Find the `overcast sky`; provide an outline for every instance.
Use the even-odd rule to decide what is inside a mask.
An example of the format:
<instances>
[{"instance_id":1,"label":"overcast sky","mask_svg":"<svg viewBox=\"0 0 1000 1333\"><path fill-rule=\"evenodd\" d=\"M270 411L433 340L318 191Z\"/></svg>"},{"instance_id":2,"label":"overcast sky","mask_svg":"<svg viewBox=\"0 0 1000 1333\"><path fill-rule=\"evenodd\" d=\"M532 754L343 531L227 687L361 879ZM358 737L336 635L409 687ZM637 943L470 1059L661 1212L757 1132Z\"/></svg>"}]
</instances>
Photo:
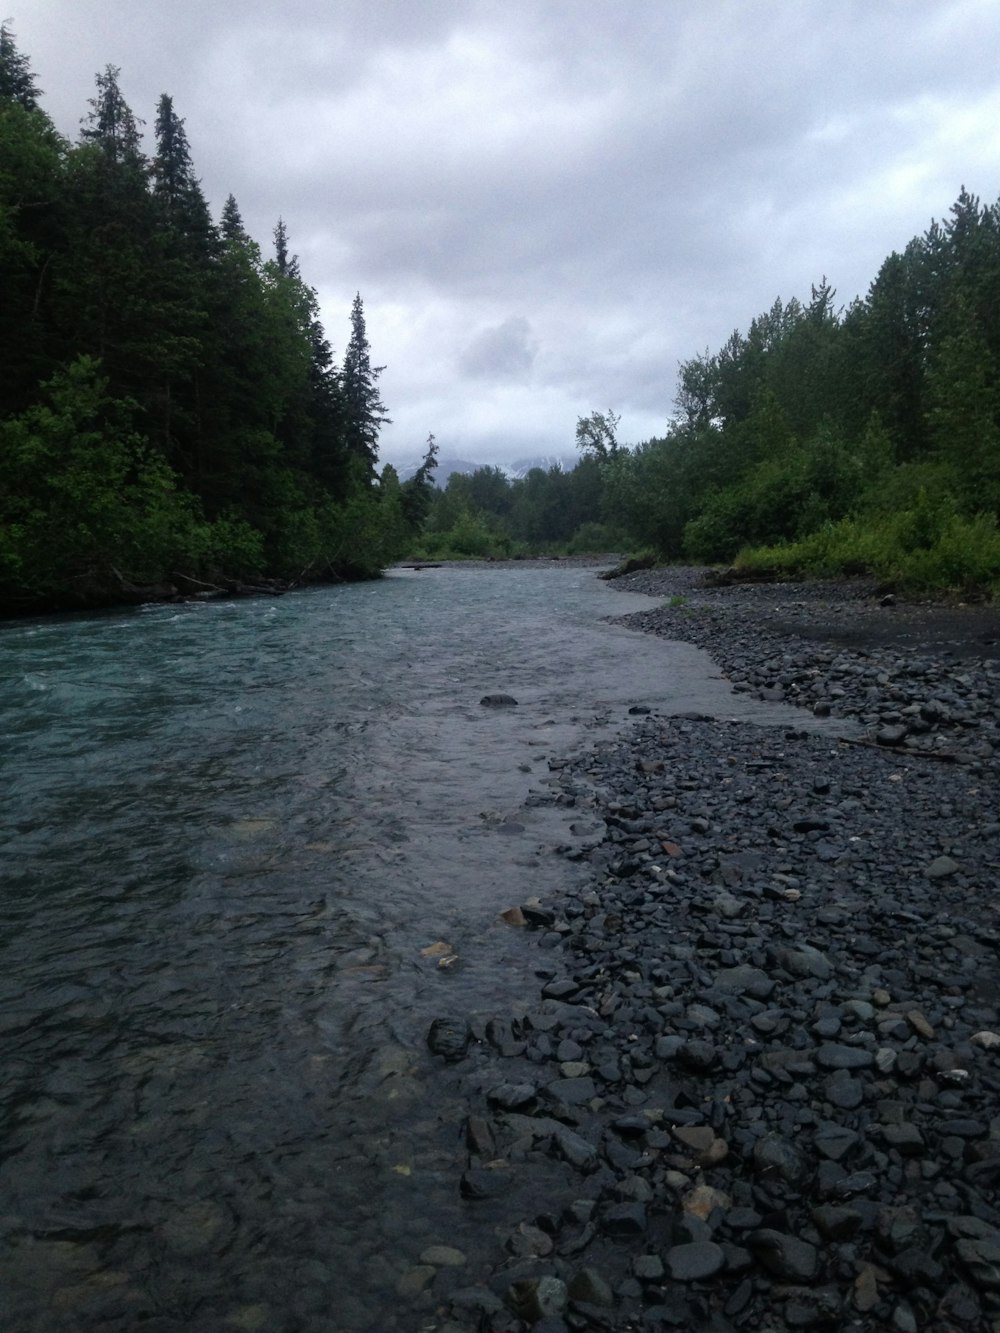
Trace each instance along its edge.
<instances>
[{"instance_id":1,"label":"overcast sky","mask_svg":"<svg viewBox=\"0 0 1000 1333\"><path fill-rule=\"evenodd\" d=\"M779 297L809 299L810 285L826 274L843 304L866 292L883 259L947 212L963 184L992 204L1000 194L1000 0L280 0L9 0L13 30L45 94L42 104L62 132L75 138L99 68L120 65L123 92L151 130L159 93L169 92L186 125L196 168L216 217L228 193L235 194L249 231L269 248L274 222L282 215L306 280L318 290L327 333L340 359L354 291L362 293L374 362L386 364L381 387L394 422L381 437L384 461L416 458L433 431L444 455L497 463L535 454L572 454L577 416L609 408L620 414L624 443L659 435L672 412L678 362L721 343Z\"/></svg>"}]
</instances>

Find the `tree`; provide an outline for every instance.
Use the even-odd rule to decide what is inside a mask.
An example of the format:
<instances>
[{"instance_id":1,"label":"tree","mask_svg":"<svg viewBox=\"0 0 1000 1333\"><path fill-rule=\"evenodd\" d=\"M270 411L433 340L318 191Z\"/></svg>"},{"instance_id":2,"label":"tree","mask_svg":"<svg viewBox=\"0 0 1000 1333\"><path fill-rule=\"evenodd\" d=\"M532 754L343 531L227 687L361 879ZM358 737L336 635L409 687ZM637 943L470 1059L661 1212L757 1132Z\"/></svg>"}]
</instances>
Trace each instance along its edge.
<instances>
[{"instance_id":1,"label":"tree","mask_svg":"<svg viewBox=\"0 0 1000 1333\"><path fill-rule=\"evenodd\" d=\"M103 72L96 75L97 93L88 102L91 110L82 120L81 140L98 145L106 158L118 164L139 167L145 165L142 153L140 127L143 123L136 118L124 98L119 86L120 68L109 64Z\"/></svg>"},{"instance_id":2,"label":"tree","mask_svg":"<svg viewBox=\"0 0 1000 1333\"><path fill-rule=\"evenodd\" d=\"M230 193L227 198L221 214L220 229L224 241L233 244L244 244L248 239L243 220L235 197Z\"/></svg>"},{"instance_id":3,"label":"tree","mask_svg":"<svg viewBox=\"0 0 1000 1333\"><path fill-rule=\"evenodd\" d=\"M358 292L352 304L350 337L345 354L341 379L343 400L345 444L350 455L361 462L369 480L373 478L377 461L378 436L382 425L392 423L379 392L378 379L385 367L372 367L362 300Z\"/></svg>"},{"instance_id":4,"label":"tree","mask_svg":"<svg viewBox=\"0 0 1000 1333\"><path fill-rule=\"evenodd\" d=\"M432 432L427 439L425 455L421 464L414 475L402 487L402 509L405 520L413 533L418 533L422 528L429 514L434 492L432 475L437 466L438 447Z\"/></svg>"},{"instance_id":5,"label":"tree","mask_svg":"<svg viewBox=\"0 0 1000 1333\"><path fill-rule=\"evenodd\" d=\"M619 451L616 433L621 418L609 409L607 413L592 412L588 417L578 418L576 430L576 446L585 455L589 454L606 463L617 458Z\"/></svg>"},{"instance_id":6,"label":"tree","mask_svg":"<svg viewBox=\"0 0 1000 1333\"><path fill-rule=\"evenodd\" d=\"M171 227L204 254L214 254L217 250L217 237L200 184L195 176L183 120L176 115L171 97L164 93L158 104L155 126L156 150L150 169L153 196Z\"/></svg>"},{"instance_id":7,"label":"tree","mask_svg":"<svg viewBox=\"0 0 1000 1333\"><path fill-rule=\"evenodd\" d=\"M275 248L275 260L279 274L283 277L291 277L298 278L300 274L298 255L289 255L287 227L280 216L273 232Z\"/></svg>"},{"instance_id":8,"label":"tree","mask_svg":"<svg viewBox=\"0 0 1000 1333\"><path fill-rule=\"evenodd\" d=\"M36 111L41 92L34 81L28 58L17 49L13 33L5 20L0 26L0 103L7 102L21 106L25 111Z\"/></svg>"}]
</instances>

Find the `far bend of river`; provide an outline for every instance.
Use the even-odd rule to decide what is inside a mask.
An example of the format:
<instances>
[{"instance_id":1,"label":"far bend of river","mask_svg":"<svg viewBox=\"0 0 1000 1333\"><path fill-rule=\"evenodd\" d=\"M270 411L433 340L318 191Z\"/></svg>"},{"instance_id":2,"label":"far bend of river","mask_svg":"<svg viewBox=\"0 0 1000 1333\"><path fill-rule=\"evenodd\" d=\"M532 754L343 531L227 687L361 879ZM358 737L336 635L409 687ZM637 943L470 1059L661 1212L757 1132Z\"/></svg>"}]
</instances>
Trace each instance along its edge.
<instances>
[{"instance_id":1,"label":"far bend of river","mask_svg":"<svg viewBox=\"0 0 1000 1333\"><path fill-rule=\"evenodd\" d=\"M409 1330L421 1322L396 1296L396 1281L430 1243L476 1243L457 1185L462 1113L424 1042L434 1016L493 1012L537 993L535 945L496 918L509 905L557 893L579 870L551 850L581 813L521 804L532 789L544 791L548 755L568 752L625 723L629 704L784 720L794 715L731 695L703 653L603 622L653 602L612 592L587 568L552 567L403 571L371 584L314 589L275 599L188 604L0 625L0 722L3 734L0 845L0 1327L7 1333L76 1330ZM450 971L420 951L443 940L461 959ZM496 690L514 694L518 708L488 711L478 700Z\"/></svg>"}]
</instances>

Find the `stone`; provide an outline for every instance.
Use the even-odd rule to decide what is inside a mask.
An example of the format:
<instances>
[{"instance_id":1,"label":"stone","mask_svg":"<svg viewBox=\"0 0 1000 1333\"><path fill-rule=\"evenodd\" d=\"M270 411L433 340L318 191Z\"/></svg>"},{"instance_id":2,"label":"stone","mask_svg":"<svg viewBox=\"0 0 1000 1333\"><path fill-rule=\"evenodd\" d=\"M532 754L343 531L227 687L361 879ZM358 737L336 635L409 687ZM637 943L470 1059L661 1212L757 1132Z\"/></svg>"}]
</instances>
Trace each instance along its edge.
<instances>
[{"instance_id":1,"label":"stone","mask_svg":"<svg viewBox=\"0 0 1000 1333\"><path fill-rule=\"evenodd\" d=\"M863 1222L863 1215L850 1207L827 1204L818 1206L812 1210L812 1219L817 1229L825 1239L833 1241L846 1241L851 1239L859 1230Z\"/></svg>"},{"instance_id":2,"label":"stone","mask_svg":"<svg viewBox=\"0 0 1000 1333\"><path fill-rule=\"evenodd\" d=\"M640 1202L611 1205L604 1210L601 1219L604 1231L610 1236L633 1236L642 1234L646 1229L647 1221L645 1205Z\"/></svg>"},{"instance_id":3,"label":"stone","mask_svg":"<svg viewBox=\"0 0 1000 1333\"><path fill-rule=\"evenodd\" d=\"M793 976L801 978L815 978L822 981L828 980L832 973L832 967L828 959L818 950L808 946L801 946L797 948L779 948L769 951L773 956L775 964Z\"/></svg>"},{"instance_id":4,"label":"stone","mask_svg":"<svg viewBox=\"0 0 1000 1333\"><path fill-rule=\"evenodd\" d=\"M462 1267L466 1262L466 1256L461 1250L445 1245L432 1245L423 1250L419 1257L421 1264L437 1267Z\"/></svg>"},{"instance_id":5,"label":"stone","mask_svg":"<svg viewBox=\"0 0 1000 1333\"><path fill-rule=\"evenodd\" d=\"M767 1001L774 991L776 983L762 969L745 964L721 970L715 975L714 984L717 988L743 995L748 995L752 998L761 1001Z\"/></svg>"},{"instance_id":6,"label":"stone","mask_svg":"<svg viewBox=\"0 0 1000 1333\"><path fill-rule=\"evenodd\" d=\"M769 1135L757 1142L754 1147L753 1156L754 1169L763 1180L777 1179L788 1185L796 1186L806 1178L807 1170L803 1157L792 1145L775 1135Z\"/></svg>"},{"instance_id":7,"label":"stone","mask_svg":"<svg viewBox=\"0 0 1000 1333\"><path fill-rule=\"evenodd\" d=\"M711 1241L700 1241L674 1246L668 1251L665 1258L667 1273L672 1280L685 1282L701 1280L712 1276L721 1271L725 1264L725 1255L720 1245Z\"/></svg>"},{"instance_id":8,"label":"stone","mask_svg":"<svg viewBox=\"0 0 1000 1333\"><path fill-rule=\"evenodd\" d=\"M926 1040L933 1040L936 1031L919 1010L909 1010L906 1015L906 1020L917 1035Z\"/></svg>"},{"instance_id":9,"label":"stone","mask_svg":"<svg viewBox=\"0 0 1000 1333\"><path fill-rule=\"evenodd\" d=\"M566 1307L568 1296L566 1284L560 1279L550 1275L515 1281L508 1290L508 1302L519 1318L532 1325L537 1324L540 1320L559 1315Z\"/></svg>"},{"instance_id":10,"label":"stone","mask_svg":"<svg viewBox=\"0 0 1000 1333\"><path fill-rule=\"evenodd\" d=\"M705 1167L718 1164L728 1156L728 1146L723 1139L717 1137L709 1126L677 1126L671 1131L674 1137L690 1154L697 1165Z\"/></svg>"},{"instance_id":11,"label":"stone","mask_svg":"<svg viewBox=\"0 0 1000 1333\"><path fill-rule=\"evenodd\" d=\"M908 729L906 725L899 724L882 727L877 731L875 739L877 744L884 747L897 747L902 745L908 733Z\"/></svg>"},{"instance_id":12,"label":"stone","mask_svg":"<svg viewBox=\"0 0 1000 1333\"><path fill-rule=\"evenodd\" d=\"M797 1238L766 1227L750 1233L747 1239L747 1245L758 1261L775 1276L795 1282L812 1282L818 1269L818 1257L816 1249L810 1244Z\"/></svg>"},{"instance_id":13,"label":"stone","mask_svg":"<svg viewBox=\"0 0 1000 1333\"><path fill-rule=\"evenodd\" d=\"M553 1131L552 1137L559 1154L574 1166L585 1172L595 1170L599 1164L599 1156L597 1148L585 1138L567 1127L559 1125Z\"/></svg>"},{"instance_id":14,"label":"stone","mask_svg":"<svg viewBox=\"0 0 1000 1333\"><path fill-rule=\"evenodd\" d=\"M705 1073L709 1072L718 1064L719 1056L717 1048L710 1043L700 1040L692 1040L683 1042L677 1053L677 1058L684 1064L695 1071Z\"/></svg>"},{"instance_id":15,"label":"stone","mask_svg":"<svg viewBox=\"0 0 1000 1333\"><path fill-rule=\"evenodd\" d=\"M504 1110L512 1110L530 1104L535 1098L537 1090L533 1084L527 1083L502 1083L489 1090L487 1097L488 1102Z\"/></svg>"},{"instance_id":16,"label":"stone","mask_svg":"<svg viewBox=\"0 0 1000 1333\"><path fill-rule=\"evenodd\" d=\"M853 1110L861 1106L864 1100L864 1083L860 1080L852 1077L846 1069L839 1069L825 1081L824 1092L827 1100L840 1109Z\"/></svg>"},{"instance_id":17,"label":"stone","mask_svg":"<svg viewBox=\"0 0 1000 1333\"><path fill-rule=\"evenodd\" d=\"M480 704L487 707L498 708L517 706L518 702L514 697L508 694L499 692L485 695L480 699Z\"/></svg>"},{"instance_id":18,"label":"stone","mask_svg":"<svg viewBox=\"0 0 1000 1333\"><path fill-rule=\"evenodd\" d=\"M549 1101L574 1106L587 1102L597 1095L596 1085L590 1076L557 1079L544 1086L543 1096Z\"/></svg>"},{"instance_id":19,"label":"stone","mask_svg":"<svg viewBox=\"0 0 1000 1333\"><path fill-rule=\"evenodd\" d=\"M865 1068L874 1064L874 1055L867 1048L830 1043L825 1043L819 1047L815 1053L815 1059L821 1067L836 1070Z\"/></svg>"},{"instance_id":20,"label":"stone","mask_svg":"<svg viewBox=\"0 0 1000 1333\"><path fill-rule=\"evenodd\" d=\"M578 1271L569 1284L568 1289L569 1298L576 1302L582 1302L603 1308L613 1308L615 1302L611 1287L593 1267L584 1267Z\"/></svg>"},{"instance_id":21,"label":"stone","mask_svg":"<svg viewBox=\"0 0 1000 1333\"><path fill-rule=\"evenodd\" d=\"M436 1274L436 1267L422 1264L411 1268L401 1275L396 1284L396 1292L405 1299L412 1299L419 1295L432 1283Z\"/></svg>"},{"instance_id":22,"label":"stone","mask_svg":"<svg viewBox=\"0 0 1000 1333\"><path fill-rule=\"evenodd\" d=\"M720 1190L705 1184L700 1184L683 1196L681 1203L684 1213L693 1215L702 1219L708 1219L715 1210L725 1212L731 1208L731 1198ZM761 1220L757 1216L755 1225Z\"/></svg>"},{"instance_id":23,"label":"stone","mask_svg":"<svg viewBox=\"0 0 1000 1333\"><path fill-rule=\"evenodd\" d=\"M450 1062L455 1062L464 1058L471 1040L471 1031L467 1022L463 1020L440 1017L433 1021L427 1034L427 1045L432 1052Z\"/></svg>"},{"instance_id":24,"label":"stone","mask_svg":"<svg viewBox=\"0 0 1000 1333\"><path fill-rule=\"evenodd\" d=\"M959 872L961 867L954 859L946 855L941 855L931 861L924 871L925 876L932 880L947 878Z\"/></svg>"}]
</instances>

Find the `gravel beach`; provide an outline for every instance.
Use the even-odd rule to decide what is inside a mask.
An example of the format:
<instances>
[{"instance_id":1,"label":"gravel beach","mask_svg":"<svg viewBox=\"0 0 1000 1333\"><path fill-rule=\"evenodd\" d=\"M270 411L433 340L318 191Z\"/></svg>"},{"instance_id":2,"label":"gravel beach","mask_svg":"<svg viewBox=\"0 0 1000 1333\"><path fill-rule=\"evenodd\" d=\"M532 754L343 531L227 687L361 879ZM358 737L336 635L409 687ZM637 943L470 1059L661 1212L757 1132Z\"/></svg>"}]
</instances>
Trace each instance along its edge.
<instances>
[{"instance_id":1,"label":"gravel beach","mask_svg":"<svg viewBox=\"0 0 1000 1333\"><path fill-rule=\"evenodd\" d=\"M654 716L636 699L632 728L579 754L551 759L550 783L529 799L572 808L574 843L556 850L587 867L580 890L554 903L524 898L512 921L536 935L538 992L515 1011L487 1016L442 1015L427 1034L430 1053L468 1102L458 1190L490 1243L461 1267L427 1255L407 1287L415 1327L442 1333L590 1330L931 1330L935 1333L1000 1330L1000 733L1000 615L987 607L905 605L862 583L704 587L699 570L632 573L615 586L664 598L663 609L622 615L633 628L705 647L736 690L805 710L784 730L694 716ZM809 731L810 717L845 719L845 740Z\"/></svg>"}]
</instances>

